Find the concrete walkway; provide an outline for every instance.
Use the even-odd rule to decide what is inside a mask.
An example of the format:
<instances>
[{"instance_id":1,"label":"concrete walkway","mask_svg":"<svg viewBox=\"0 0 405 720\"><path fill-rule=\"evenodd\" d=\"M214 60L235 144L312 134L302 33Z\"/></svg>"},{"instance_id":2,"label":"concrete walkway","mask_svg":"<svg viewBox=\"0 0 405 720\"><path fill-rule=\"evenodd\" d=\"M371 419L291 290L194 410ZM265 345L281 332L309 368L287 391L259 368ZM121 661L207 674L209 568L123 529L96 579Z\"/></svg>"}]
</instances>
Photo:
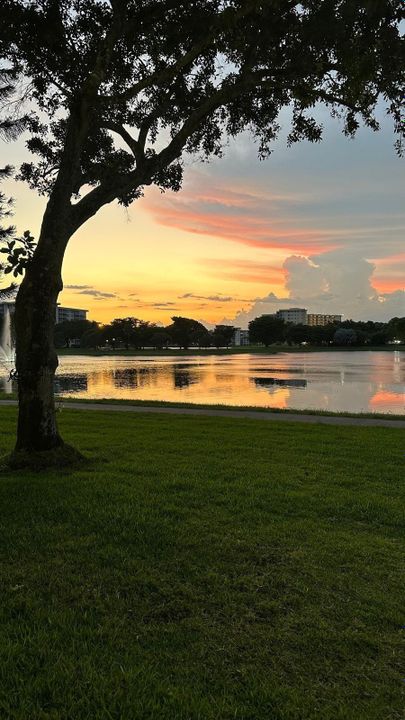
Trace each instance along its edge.
<instances>
[{"instance_id":1,"label":"concrete walkway","mask_svg":"<svg viewBox=\"0 0 405 720\"><path fill-rule=\"evenodd\" d=\"M116 412L125 412L145 414L154 413L173 415L181 415L219 417L224 417L282 422L299 422L309 424L322 424L329 425L374 427L405 428L405 416L403 420L334 416L287 413L266 411L221 409L211 408L187 408L180 406L174 407L147 406L107 403L97 403L69 401L64 404L59 402L57 403L67 409ZM17 402L13 400L0 400L0 406L16 406Z\"/></svg>"}]
</instances>

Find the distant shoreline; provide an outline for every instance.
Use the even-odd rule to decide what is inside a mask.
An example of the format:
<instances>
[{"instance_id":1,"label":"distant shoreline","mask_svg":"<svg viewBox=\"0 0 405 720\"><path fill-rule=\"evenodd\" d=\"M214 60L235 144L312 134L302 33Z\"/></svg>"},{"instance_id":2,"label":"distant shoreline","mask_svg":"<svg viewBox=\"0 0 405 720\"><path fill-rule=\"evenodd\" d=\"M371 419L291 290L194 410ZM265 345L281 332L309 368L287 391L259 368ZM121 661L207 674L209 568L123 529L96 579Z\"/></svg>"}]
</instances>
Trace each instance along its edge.
<instances>
[{"instance_id":1,"label":"distant shoreline","mask_svg":"<svg viewBox=\"0 0 405 720\"><path fill-rule=\"evenodd\" d=\"M148 349L140 350L134 349L98 350L87 348L62 348L56 350L59 356L79 355L96 357L131 356L198 356L248 354L261 354L272 355L282 353L289 353L304 354L316 352L354 352L359 351L363 352L378 351L388 352L399 351L405 351L405 344L400 345L368 346L342 347L341 346L325 347L310 346L304 347L292 347L276 345L268 347L255 346L235 347L219 349L213 348L202 349L192 348L186 350L178 349L164 349L160 350Z\"/></svg>"}]
</instances>

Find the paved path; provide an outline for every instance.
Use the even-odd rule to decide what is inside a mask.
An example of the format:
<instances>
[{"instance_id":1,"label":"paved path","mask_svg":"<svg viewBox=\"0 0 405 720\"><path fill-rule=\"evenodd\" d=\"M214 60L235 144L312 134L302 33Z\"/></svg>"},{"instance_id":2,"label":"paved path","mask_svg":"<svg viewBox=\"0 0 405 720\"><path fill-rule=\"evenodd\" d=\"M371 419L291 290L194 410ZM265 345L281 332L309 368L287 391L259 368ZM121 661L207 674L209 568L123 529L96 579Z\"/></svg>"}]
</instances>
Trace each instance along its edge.
<instances>
[{"instance_id":1,"label":"paved path","mask_svg":"<svg viewBox=\"0 0 405 720\"><path fill-rule=\"evenodd\" d=\"M286 413L280 413L268 411L240 410L189 408L182 407L146 406L122 404L67 402L63 405L67 409L124 412L147 414L151 413L216 417L225 417L283 422L299 422L309 424L317 424L370 427L374 426L396 428L405 428L405 420L351 417ZM0 406L17 406L16 400L1 400Z\"/></svg>"}]
</instances>

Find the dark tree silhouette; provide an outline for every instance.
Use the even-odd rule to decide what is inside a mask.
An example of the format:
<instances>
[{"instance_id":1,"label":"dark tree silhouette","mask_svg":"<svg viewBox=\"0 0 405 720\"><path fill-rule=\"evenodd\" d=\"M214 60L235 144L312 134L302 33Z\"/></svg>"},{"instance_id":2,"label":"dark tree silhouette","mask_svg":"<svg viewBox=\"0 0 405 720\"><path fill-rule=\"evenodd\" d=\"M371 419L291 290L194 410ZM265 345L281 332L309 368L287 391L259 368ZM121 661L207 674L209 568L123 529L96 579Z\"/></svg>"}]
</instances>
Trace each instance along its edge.
<instances>
[{"instance_id":1,"label":"dark tree silhouette","mask_svg":"<svg viewBox=\"0 0 405 720\"><path fill-rule=\"evenodd\" d=\"M392 340L399 340L403 343L405 343L405 317L400 318L394 317L389 321L388 325L389 335Z\"/></svg>"},{"instance_id":2,"label":"dark tree silhouette","mask_svg":"<svg viewBox=\"0 0 405 720\"><path fill-rule=\"evenodd\" d=\"M401 108L404 83L404 44L398 27L404 15L404 0L189 0L29 0L2 0L0 11L0 48L6 60L16 62L29 82L28 90L41 112L41 121L32 116L28 149L38 157L37 162L24 164L20 173L33 189L48 196L37 249L19 290L16 307L17 363L19 378L19 416L16 452L64 448L56 423L52 386L58 360L53 345L54 306L62 286L61 271L65 250L71 236L105 205L115 200L126 206L141 195L145 186L154 184L163 189L179 190L182 178L182 158L188 152L205 158L222 153L223 139L249 129L258 143L259 157L266 157L279 128L277 120L281 109L288 106L293 110L289 144L304 139L317 142L323 133L312 112L317 102L326 105L334 115L342 113L345 133L351 137L361 122L377 130L373 113L378 99L383 95L397 131L402 133Z\"/></svg>"},{"instance_id":3,"label":"dark tree silhouette","mask_svg":"<svg viewBox=\"0 0 405 720\"><path fill-rule=\"evenodd\" d=\"M7 245L15 239L15 227L11 224L9 224L9 218L12 213L13 205L12 199L7 197L4 193L0 191L0 252L7 249L3 246ZM13 296L17 287L15 283L0 286L0 301L3 301ZM3 168L0 168L0 182L11 175L11 168L7 166ZM9 270L5 263L0 263L0 276L2 276L5 270Z\"/></svg>"},{"instance_id":4,"label":"dark tree silhouette","mask_svg":"<svg viewBox=\"0 0 405 720\"><path fill-rule=\"evenodd\" d=\"M165 328L166 331L176 345L181 348L187 350L194 342L198 342L197 338L202 333L206 334L207 332L206 328L199 322L195 320L178 316L174 316L172 319L172 324Z\"/></svg>"},{"instance_id":5,"label":"dark tree silhouette","mask_svg":"<svg viewBox=\"0 0 405 720\"><path fill-rule=\"evenodd\" d=\"M217 348L225 346L228 348L232 341L234 336L235 330L235 326L225 325L216 325L213 332L213 343Z\"/></svg>"},{"instance_id":6,"label":"dark tree silhouette","mask_svg":"<svg viewBox=\"0 0 405 720\"><path fill-rule=\"evenodd\" d=\"M9 221L13 213L13 200L0 190L0 252L7 255L7 262L0 263L0 275L13 273L15 278L22 273L21 259L26 258L23 242L16 235L16 229ZM14 140L23 131L25 124L24 118L5 116L0 119L0 139L7 141ZM2 106L6 106L15 89L16 71L12 68L0 70L0 102ZM13 297L17 288L17 284L13 282L0 287L0 301ZM9 165L0 168L0 183L12 175L13 168Z\"/></svg>"},{"instance_id":7,"label":"dark tree silhouette","mask_svg":"<svg viewBox=\"0 0 405 720\"><path fill-rule=\"evenodd\" d=\"M160 349L167 348L168 344L170 343L171 339L170 335L162 329L157 328L155 332L152 333L149 339L151 346L156 349Z\"/></svg>"},{"instance_id":8,"label":"dark tree silhouette","mask_svg":"<svg viewBox=\"0 0 405 720\"><path fill-rule=\"evenodd\" d=\"M72 340L81 340L83 336L99 332L99 327L97 322L84 319L73 320L61 322L56 325L54 338L56 347L60 348L65 347L70 347Z\"/></svg>"},{"instance_id":9,"label":"dark tree silhouette","mask_svg":"<svg viewBox=\"0 0 405 720\"><path fill-rule=\"evenodd\" d=\"M343 345L343 346L356 344L357 340L357 334L355 330L351 328L338 328L334 334L333 338L333 342L337 345Z\"/></svg>"},{"instance_id":10,"label":"dark tree silhouette","mask_svg":"<svg viewBox=\"0 0 405 720\"><path fill-rule=\"evenodd\" d=\"M256 318L249 323L249 335L250 341L264 344L266 347L273 343L284 340L285 325L283 320L271 315L263 315Z\"/></svg>"}]
</instances>

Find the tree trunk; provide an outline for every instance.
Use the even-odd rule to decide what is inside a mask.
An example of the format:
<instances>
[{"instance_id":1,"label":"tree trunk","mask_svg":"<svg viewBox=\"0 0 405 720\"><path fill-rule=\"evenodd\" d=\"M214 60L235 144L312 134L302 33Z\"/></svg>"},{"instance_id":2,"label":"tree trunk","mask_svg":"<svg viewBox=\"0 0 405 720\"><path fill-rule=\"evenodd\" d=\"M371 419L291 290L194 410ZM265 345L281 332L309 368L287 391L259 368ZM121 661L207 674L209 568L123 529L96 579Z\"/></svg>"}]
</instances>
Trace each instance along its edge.
<instances>
[{"instance_id":1,"label":"tree trunk","mask_svg":"<svg viewBox=\"0 0 405 720\"><path fill-rule=\"evenodd\" d=\"M22 457L22 464L27 464L24 459L34 459L39 453L43 454L51 450L50 457L56 458L58 448L67 456L69 448L64 443L58 431L54 398L54 379L58 361L54 345L54 329L56 318L56 307L58 295L62 288L61 271L64 252L70 234L65 224L64 229L58 212L48 206L44 219L38 244L34 256L27 269L16 299L15 321L16 335L16 366L18 377L19 412L16 444L14 453L11 457L12 464L16 465ZM50 464L56 464L51 460Z\"/></svg>"},{"instance_id":2,"label":"tree trunk","mask_svg":"<svg viewBox=\"0 0 405 720\"><path fill-rule=\"evenodd\" d=\"M18 379L19 412L16 450L37 451L49 450L63 444L57 428L53 390L55 373L58 363L53 341L57 296L60 288L49 286L50 277L45 278L33 266L27 273L17 296L15 317L16 329L16 364Z\"/></svg>"}]
</instances>

